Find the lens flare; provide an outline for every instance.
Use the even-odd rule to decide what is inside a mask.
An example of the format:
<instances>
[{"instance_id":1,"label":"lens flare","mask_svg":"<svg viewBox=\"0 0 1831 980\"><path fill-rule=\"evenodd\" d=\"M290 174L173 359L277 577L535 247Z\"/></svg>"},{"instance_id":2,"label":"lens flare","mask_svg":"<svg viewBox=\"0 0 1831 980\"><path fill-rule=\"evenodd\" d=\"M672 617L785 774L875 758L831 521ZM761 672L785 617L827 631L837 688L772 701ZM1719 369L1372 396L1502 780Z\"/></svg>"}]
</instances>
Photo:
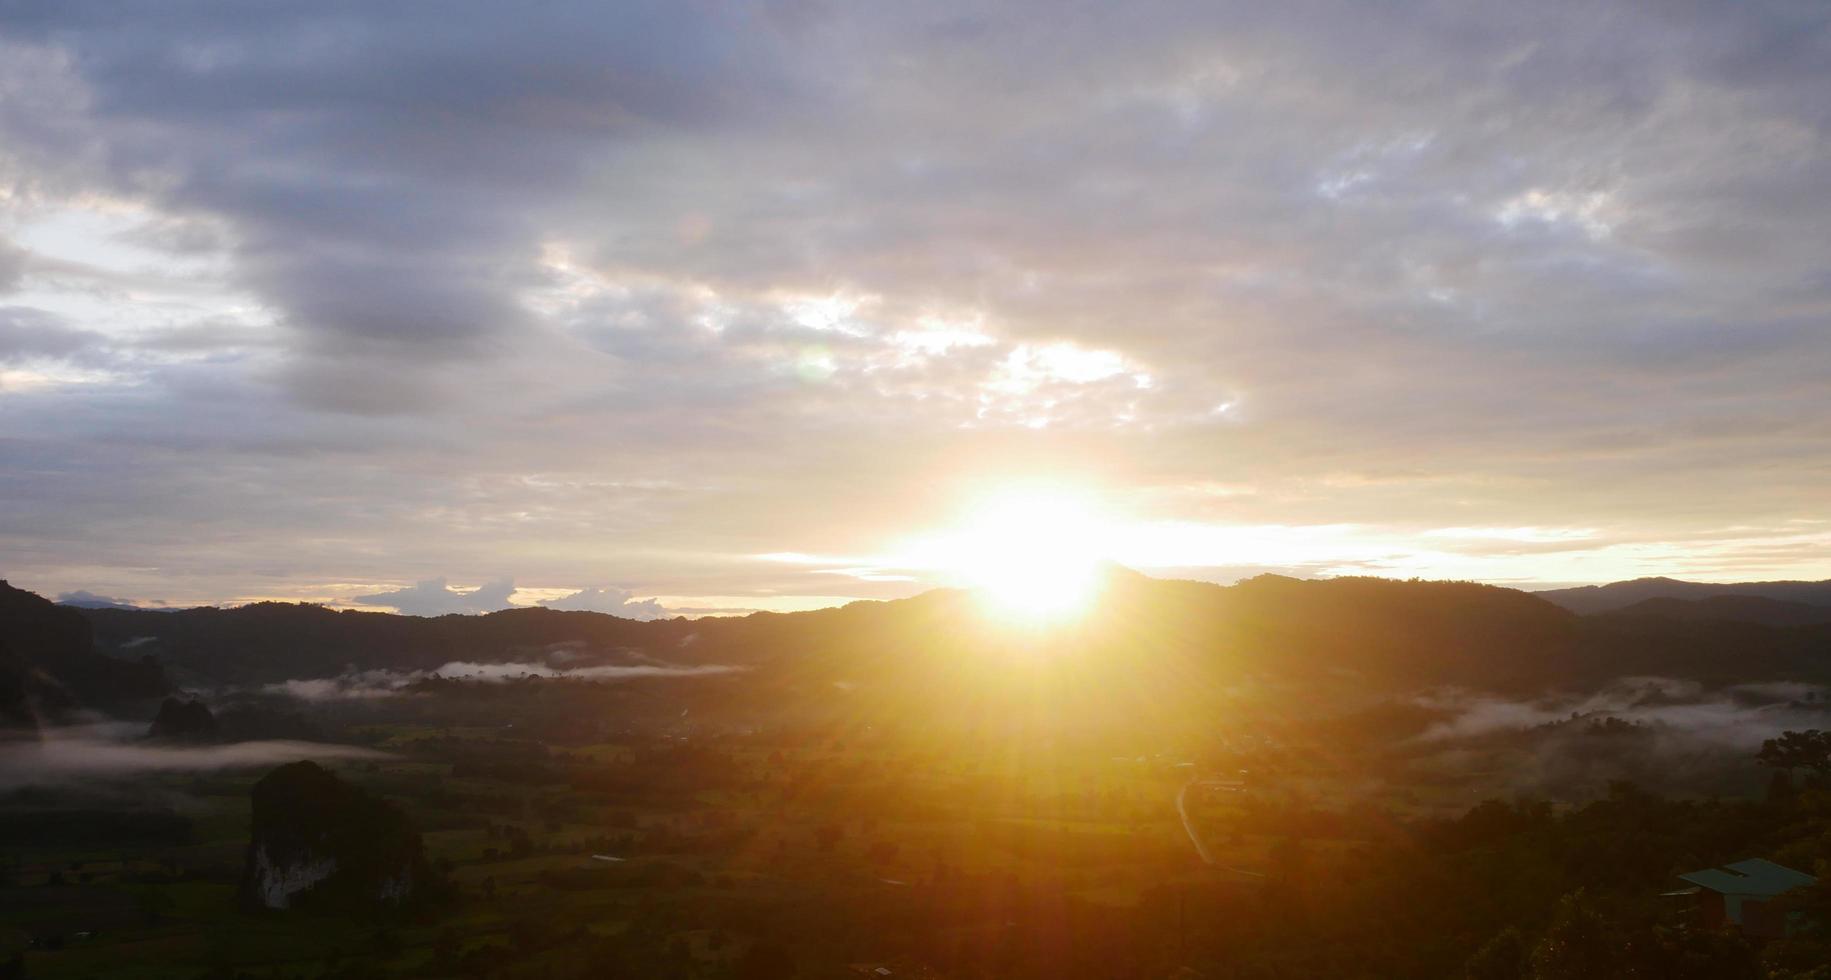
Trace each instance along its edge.
<instances>
[{"instance_id":1,"label":"lens flare","mask_svg":"<svg viewBox=\"0 0 1831 980\"><path fill-rule=\"evenodd\" d=\"M1073 491L1047 487L1006 490L979 501L958 531L943 537L930 550L933 562L976 591L995 615L1011 621L1036 623L1062 619L1087 608L1096 591L1102 565L1107 559L1108 527L1091 499Z\"/></svg>"}]
</instances>

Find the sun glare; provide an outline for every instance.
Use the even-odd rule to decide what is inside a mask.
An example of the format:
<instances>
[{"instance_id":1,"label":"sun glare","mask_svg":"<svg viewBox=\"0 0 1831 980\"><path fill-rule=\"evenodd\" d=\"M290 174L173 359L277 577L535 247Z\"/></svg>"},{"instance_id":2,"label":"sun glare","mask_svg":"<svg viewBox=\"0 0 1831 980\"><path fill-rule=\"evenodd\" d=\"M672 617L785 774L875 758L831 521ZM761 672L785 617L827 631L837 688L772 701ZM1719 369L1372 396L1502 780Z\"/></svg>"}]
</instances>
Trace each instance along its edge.
<instances>
[{"instance_id":1,"label":"sun glare","mask_svg":"<svg viewBox=\"0 0 1831 980\"><path fill-rule=\"evenodd\" d=\"M1076 493L1055 489L1006 491L988 498L973 509L961 530L944 542L942 564L962 582L976 590L996 614L1005 619L1032 623L1062 619L1085 608L1096 590L1105 553L1105 525L1091 501Z\"/></svg>"}]
</instances>

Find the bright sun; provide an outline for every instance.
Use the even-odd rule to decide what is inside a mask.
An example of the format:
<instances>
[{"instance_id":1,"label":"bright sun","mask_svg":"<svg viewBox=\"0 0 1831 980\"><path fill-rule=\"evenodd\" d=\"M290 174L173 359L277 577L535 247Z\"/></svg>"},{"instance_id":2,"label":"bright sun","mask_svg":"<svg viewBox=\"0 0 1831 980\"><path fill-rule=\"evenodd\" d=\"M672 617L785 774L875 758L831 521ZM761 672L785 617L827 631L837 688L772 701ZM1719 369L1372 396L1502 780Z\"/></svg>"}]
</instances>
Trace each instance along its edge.
<instances>
[{"instance_id":1,"label":"bright sun","mask_svg":"<svg viewBox=\"0 0 1831 980\"><path fill-rule=\"evenodd\" d=\"M1097 510L1085 496L1065 490L1047 488L1005 491L987 498L974 508L960 531L944 540L942 564L976 590L1001 617L1028 622L1056 620L1084 609L1094 594L1105 558L1106 530Z\"/></svg>"}]
</instances>

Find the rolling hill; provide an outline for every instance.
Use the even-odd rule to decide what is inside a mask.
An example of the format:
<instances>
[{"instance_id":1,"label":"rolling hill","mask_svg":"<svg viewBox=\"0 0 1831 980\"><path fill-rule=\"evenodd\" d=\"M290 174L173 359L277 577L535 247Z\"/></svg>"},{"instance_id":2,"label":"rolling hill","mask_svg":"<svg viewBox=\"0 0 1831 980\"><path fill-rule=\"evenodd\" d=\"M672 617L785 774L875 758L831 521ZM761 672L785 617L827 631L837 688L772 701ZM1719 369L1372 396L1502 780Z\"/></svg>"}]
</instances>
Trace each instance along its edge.
<instances>
[{"instance_id":1,"label":"rolling hill","mask_svg":"<svg viewBox=\"0 0 1831 980\"><path fill-rule=\"evenodd\" d=\"M89 623L81 613L0 581L0 729L35 729L40 723L65 720L81 709L116 711L158 699L169 689L163 671L154 663L105 655L97 650Z\"/></svg>"},{"instance_id":2,"label":"rolling hill","mask_svg":"<svg viewBox=\"0 0 1831 980\"><path fill-rule=\"evenodd\" d=\"M1785 581L1742 583L1698 583L1662 577L1652 577L1599 585L1539 591L1535 595L1579 614L1612 612L1652 599L1693 601L1725 596L1756 598L1818 606L1831 606L1831 581Z\"/></svg>"},{"instance_id":3,"label":"rolling hill","mask_svg":"<svg viewBox=\"0 0 1831 980\"><path fill-rule=\"evenodd\" d=\"M1648 617L1690 621L1722 621L1752 623L1778 627L1807 626L1831 623L1831 605L1818 605L1774 599L1756 595L1720 595L1701 599L1656 598L1644 600L1603 615Z\"/></svg>"},{"instance_id":4,"label":"rolling hill","mask_svg":"<svg viewBox=\"0 0 1831 980\"><path fill-rule=\"evenodd\" d=\"M1440 687L1516 693L1591 685L1621 676L1658 674L1721 684L1767 679L1831 680L1831 625L1776 626L1708 614L1722 603L1673 614L1586 617L1526 592L1470 583L1399 581L1370 578L1303 580L1265 575L1230 586L1156 579L1116 568L1109 571L1098 603L1077 618L1040 629L1003 624L970 593L940 589L907 599L788 614L759 613L740 618L640 622L597 613L518 609L476 616L413 617L274 603L170 612L112 609L56 610L62 621L92 626L96 660L119 664L152 656L187 687L229 690L370 671L425 672L454 661L499 663L730 665L743 670L716 688L728 709L815 710L842 692L862 710L890 715L1008 714L1026 699L1048 701L1050 711L1116 718L1166 712L1195 717L1255 699L1293 709Z\"/></svg>"}]
</instances>

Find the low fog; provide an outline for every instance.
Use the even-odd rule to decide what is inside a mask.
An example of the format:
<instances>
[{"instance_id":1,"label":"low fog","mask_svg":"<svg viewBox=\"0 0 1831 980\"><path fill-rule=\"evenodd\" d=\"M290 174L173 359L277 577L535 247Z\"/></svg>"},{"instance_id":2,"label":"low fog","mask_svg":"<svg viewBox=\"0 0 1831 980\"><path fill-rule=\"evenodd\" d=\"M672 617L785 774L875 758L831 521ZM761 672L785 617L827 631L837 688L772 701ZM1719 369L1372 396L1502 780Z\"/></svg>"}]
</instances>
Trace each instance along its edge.
<instances>
[{"instance_id":1,"label":"low fog","mask_svg":"<svg viewBox=\"0 0 1831 980\"><path fill-rule=\"evenodd\" d=\"M1754 747L1784 730L1824 727L1831 704L1825 687L1793 682L1750 684L1712 690L1692 681L1658 677L1631 677L1618 680L1598 691L1584 694L1565 694L1525 700L1441 693L1422 699L1427 707L1450 711L1453 717L1430 728L1424 739L1454 739L1580 720L1612 718L1631 724L1681 729L1690 737L1731 747Z\"/></svg>"},{"instance_id":2,"label":"low fog","mask_svg":"<svg viewBox=\"0 0 1831 980\"><path fill-rule=\"evenodd\" d=\"M403 694L414 684L431 679L464 680L497 684L526 677L596 681L611 681L644 678L689 678L723 675L747 669L737 666L712 664L687 666L658 663L557 667L535 662L480 663L474 662L452 662L430 671L397 671L383 669L347 672L334 677L293 679L263 686L262 693L282 695L310 702L386 698Z\"/></svg>"},{"instance_id":3,"label":"low fog","mask_svg":"<svg viewBox=\"0 0 1831 980\"><path fill-rule=\"evenodd\" d=\"M360 747L288 740L254 741L209 745L173 745L148 742L140 738L144 726L120 723L48 728L41 733L41 740L0 743L0 789L67 780L129 776L157 772L188 772L273 766L303 760L386 759L388 754Z\"/></svg>"},{"instance_id":4,"label":"low fog","mask_svg":"<svg viewBox=\"0 0 1831 980\"><path fill-rule=\"evenodd\" d=\"M1760 793L1771 773L1753 761L1762 742L1787 730L1831 729L1831 689L1803 683L1766 683L1709 689L1695 682L1659 677L1625 677L1596 692L1513 700L1456 692L1437 692L1419 701L1443 717L1411 742L1416 766L1448 776L1458 773L1495 792L1576 800L1602 794L1612 780L1625 780L1672 794Z\"/></svg>"}]
</instances>

